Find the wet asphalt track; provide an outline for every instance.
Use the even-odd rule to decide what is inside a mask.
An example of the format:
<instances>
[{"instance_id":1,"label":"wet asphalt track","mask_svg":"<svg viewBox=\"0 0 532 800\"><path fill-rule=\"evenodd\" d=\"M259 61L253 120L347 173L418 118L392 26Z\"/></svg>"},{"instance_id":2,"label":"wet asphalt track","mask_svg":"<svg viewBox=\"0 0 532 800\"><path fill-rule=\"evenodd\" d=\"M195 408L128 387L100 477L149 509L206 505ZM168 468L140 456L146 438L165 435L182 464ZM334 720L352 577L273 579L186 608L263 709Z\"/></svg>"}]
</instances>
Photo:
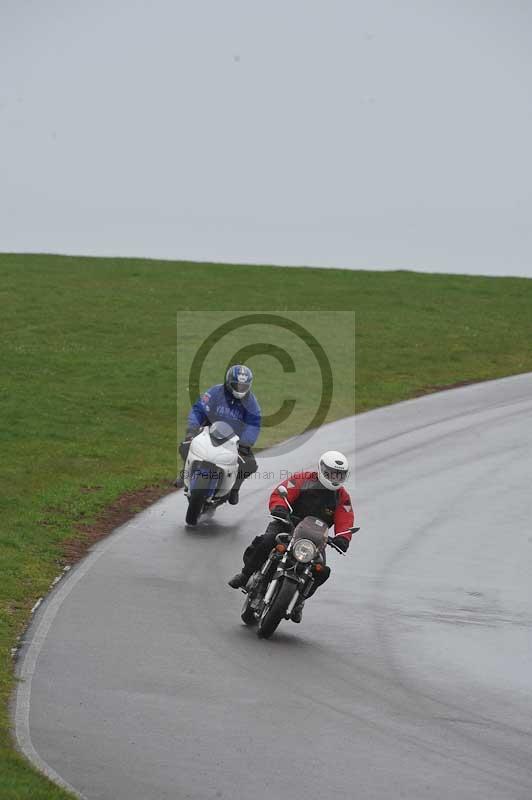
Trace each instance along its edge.
<instances>
[{"instance_id":1,"label":"wet asphalt track","mask_svg":"<svg viewBox=\"0 0 532 800\"><path fill-rule=\"evenodd\" d=\"M17 697L16 719L19 742L32 758L92 800L320 799L529 800L532 795L532 603L530 585L532 554L532 374L434 395L342 421L321 431L297 451L262 460L262 469L275 470L310 466L319 450L337 447L356 460L354 491L361 529L345 558L330 552L333 579L307 604L302 625L283 623L272 641L261 641L238 620L243 596L225 585L240 564L240 554L250 537L267 525L266 500L273 480L249 481L238 509L225 507L196 530L184 529L184 498L178 492L160 502L106 540L62 582L38 612L18 662L23 681Z\"/></svg>"}]
</instances>

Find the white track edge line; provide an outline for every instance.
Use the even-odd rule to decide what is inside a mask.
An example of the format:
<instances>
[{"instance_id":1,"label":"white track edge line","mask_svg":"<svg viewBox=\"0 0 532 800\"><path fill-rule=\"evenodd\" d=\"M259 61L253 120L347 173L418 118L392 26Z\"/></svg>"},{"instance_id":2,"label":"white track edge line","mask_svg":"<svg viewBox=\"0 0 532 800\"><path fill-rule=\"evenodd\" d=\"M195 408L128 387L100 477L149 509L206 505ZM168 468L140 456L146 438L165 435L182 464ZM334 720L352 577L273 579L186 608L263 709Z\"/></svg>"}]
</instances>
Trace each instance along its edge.
<instances>
[{"instance_id":1,"label":"white track edge line","mask_svg":"<svg viewBox=\"0 0 532 800\"><path fill-rule=\"evenodd\" d=\"M51 626L62 604L77 584L95 563L109 548L121 532L119 528L114 535L110 536L106 543L100 546L92 553L86 557L74 571L67 575L58 588L50 594L45 603L43 612L31 635L31 640L16 670L16 674L18 682L15 693L15 738L19 749L37 769L56 784L83 800L88 799L54 770L37 752L32 741L30 731L30 713L32 680L39 655Z\"/></svg>"}]
</instances>

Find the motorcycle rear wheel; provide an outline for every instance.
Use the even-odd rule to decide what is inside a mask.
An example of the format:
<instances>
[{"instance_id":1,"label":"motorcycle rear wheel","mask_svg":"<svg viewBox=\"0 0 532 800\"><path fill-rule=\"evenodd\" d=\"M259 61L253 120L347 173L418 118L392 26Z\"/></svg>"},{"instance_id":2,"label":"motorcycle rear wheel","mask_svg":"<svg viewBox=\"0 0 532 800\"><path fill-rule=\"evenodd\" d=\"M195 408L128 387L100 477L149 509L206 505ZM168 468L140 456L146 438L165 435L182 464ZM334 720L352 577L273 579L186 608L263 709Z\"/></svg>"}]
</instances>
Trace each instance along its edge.
<instances>
[{"instance_id":1,"label":"motorcycle rear wheel","mask_svg":"<svg viewBox=\"0 0 532 800\"><path fill-rule=\"evenodd\" d=\"M260 638L270 638L273 634L284 617L289 604L298 588L297 584L285 579L281 579L280 585L274 597L259 619L257 634Z\"/></svg>"}]
</instances>

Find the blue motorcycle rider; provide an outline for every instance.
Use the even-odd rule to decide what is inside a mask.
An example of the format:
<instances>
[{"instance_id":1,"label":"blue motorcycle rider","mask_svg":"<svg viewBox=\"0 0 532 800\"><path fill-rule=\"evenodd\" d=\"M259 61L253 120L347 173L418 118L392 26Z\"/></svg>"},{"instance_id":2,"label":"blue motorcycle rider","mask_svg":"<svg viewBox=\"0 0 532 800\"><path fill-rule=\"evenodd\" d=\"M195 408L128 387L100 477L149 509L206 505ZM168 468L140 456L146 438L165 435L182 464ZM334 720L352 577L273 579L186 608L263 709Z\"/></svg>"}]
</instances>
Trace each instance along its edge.
<instances>
[{"instance_id":1,"label":"blue motorcycle rider","mask_svg":"<svg viewBox=\"0 0 532 800\"><path fill-rule=\"evenodd\" d=\"M261 409L255 396L251 390L253 374L250 368L244 365L233 365L227 371L224 383L212 386L194 403L189 414L185 437L179 446L179 451L185 463L191 442L203 426L222 420L230 424L239 438L239 469L236 481L230 493L228 501L235 506L239 500L239 491L243 481L257 471L257 464L251 449L259 436L261 425ZM179 487L183 486L182 474L174 484Z\"/></svg>"}]
</instances>

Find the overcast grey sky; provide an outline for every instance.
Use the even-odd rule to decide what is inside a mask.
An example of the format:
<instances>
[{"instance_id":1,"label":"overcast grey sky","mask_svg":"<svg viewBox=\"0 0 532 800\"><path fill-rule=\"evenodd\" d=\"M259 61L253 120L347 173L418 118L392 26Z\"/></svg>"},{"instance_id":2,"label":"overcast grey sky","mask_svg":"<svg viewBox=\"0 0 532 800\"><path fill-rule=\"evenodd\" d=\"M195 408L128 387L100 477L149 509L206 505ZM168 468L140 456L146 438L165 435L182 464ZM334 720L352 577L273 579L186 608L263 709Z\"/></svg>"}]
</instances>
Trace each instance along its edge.
<instances>
[{"instance_id":1,"label":"overcast grey sky","mask_svg":"<svg viewBox=\"0 0 532 800\"><path fill-rule=\"evenodd\" d=\"M142 2L127 0L0 0L0 251L41 251L368 268L401 268L474 273L532 275L532 1L396 3L391 0L153 0Z\"/></svg>"}]
</instances>

